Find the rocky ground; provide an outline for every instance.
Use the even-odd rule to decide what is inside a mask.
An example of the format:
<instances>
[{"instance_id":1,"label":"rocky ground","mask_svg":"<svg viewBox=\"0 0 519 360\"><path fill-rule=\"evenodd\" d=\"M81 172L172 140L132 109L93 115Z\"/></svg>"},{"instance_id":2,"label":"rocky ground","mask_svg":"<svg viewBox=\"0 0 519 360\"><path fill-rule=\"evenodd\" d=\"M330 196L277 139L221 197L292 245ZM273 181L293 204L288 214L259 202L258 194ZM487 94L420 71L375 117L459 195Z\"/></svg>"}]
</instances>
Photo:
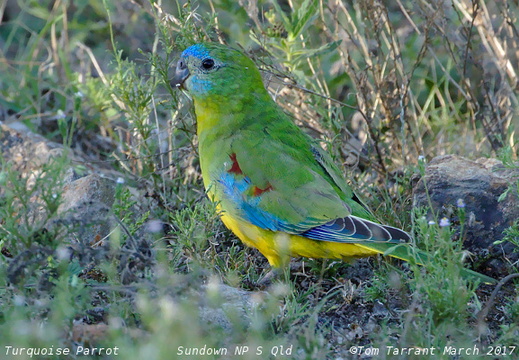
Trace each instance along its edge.
<instances>
[{"instance_id":1,"label":"rocky ground","mask_svg":"<svg viewBox=\"0 0 519 360\"><path fill-rule=\"evenodd\" d=\"M66 256L78 258L84 269L80 275L85 279L91 278L102 282L105 275L96 268L100 258L110 252L110 234L117 224L122 225L113 215L114 195L118 186L130 188L135 201L133 212L144 212L157 204L141 189L128 185L123 174L97 166L78 154L14 124L1 126L0 143L3 159L24 178L28 179L27 186L32 187L31 179L35 180L49 162L64 155L71 161L55 191L60 193L61 202L56 215L50 220L46 219L39 206L34 206L30 221L41 224L42 231L49 233L65 224L74 229L66 238L70 241L59 248ZM519 173L505 168L499 160L482 158L474 161L454 155L436 157L426 166L424 175L414 177L414 206L432 208L427 215L430 220L445 218L457 229L457 237L463 230L464 248L470 253L468 262L476 270L499 279L510 273L519 256L510 243L494 244L503 237L503 231L519 218L519 203L515 192L509 191L506 196L500 196L516 181ZM366 335L380 328L382 321L395 321L393 310L409 307L397 295L382 302L365 303L353 290L373 277L371 259L363 259L356 262L349 270L348 287L352 294L342 293L345 301L340 308L324 313L317 323L331 324L334 330L330 340L338 347L345 342L365 343ZM252 309L260 304L268 293L259 290L249 291L220 284L200 284L197 288L180 286L175 296L183 297L185 293L199 292L201 298L211 290L218 292L225 301L216 308L202 302L199 307L201 319L229 329L233 326L227 317L225 308L240 309L245 323ZM124 284L136 284L140 273L153 269L155 256L152 239L144 231L131 236L120 255L122 259L120 269ZM33 264L48 255L48 249L43 244L12 256L12 249L3 247L2 251L9 263L7 277L12 284L16 284L31 271ZM74 325L73 336L77 341L92 341L104 335L107 301L99 298L97 307ZM501 302L512 293L505 285L488 314L488 326L495 329L499 326L502 315ZM304 268L292 272L292 279L304 287L305 281L313 281L304 275ZM481 286L478 293L482 299L488 299L493 286ZM40 194L33 194L32 202L41 204ZM42 279L38 285L43 290L49 285ZM460 207L464 212L464 219L460 219Z\"/></svg>"}]
</instances>

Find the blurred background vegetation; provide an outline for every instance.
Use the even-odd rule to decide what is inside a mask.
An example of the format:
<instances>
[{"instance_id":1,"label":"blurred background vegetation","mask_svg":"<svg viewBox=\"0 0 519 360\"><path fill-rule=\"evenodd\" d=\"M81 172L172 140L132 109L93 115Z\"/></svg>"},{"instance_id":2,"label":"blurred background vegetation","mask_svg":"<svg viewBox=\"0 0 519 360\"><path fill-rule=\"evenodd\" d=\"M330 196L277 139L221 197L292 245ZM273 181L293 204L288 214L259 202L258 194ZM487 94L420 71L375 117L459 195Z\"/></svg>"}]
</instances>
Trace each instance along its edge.
<instances>
[{"instance_id":1,"label":"blurred background vegetation","mask_svg":"<svg viewBox=\"0 0 519 360\"><path fill-rule=\"evenodd\" d=\"M127 184L154 200L154 207L139 213L131 193L119 184L112 213L128 231L115 233L115 245L88 252L88 257L77 261L60 257L60 243L69 243L74 229L56 233L57 241L44 245L36 233L42 229L6 220L24 209L6 205L16 199L29 202L35 191L21 186L3 192L0 215L0 259L0 345L37 346L119 346L125 359L171 358L179 346L264 346L267 352L274 346L294 346L294 353L285 357L305 359L350 358L349 346L429 346L488 344L513 345L518 337L519 311L516 292L501 300L502 320L484 331L475 326L477 313L489 289L478 290L441 262L428 271L366 259L353 266L339 262L304 260L288 280L274 283L266 296L256 284L270 269L256 251L244 248L220 223L205 198L198 165L194 117L188 100L168 85L180 52L194 42L217 41L242 49L256 62L273 97L310 135L321 140L379 218L395 226L411 229L411 177L422 169L421 163L439 155L453 153L473 158L488 156L517 161L519 40L517 2L469 0L432 1L212 0L206 1L0 0L0 5L0 120L5 124L38 133L80 155L86 162L70 165L66 158L56 161L37 184L51 193L68 165L84 171L122 174ZM200 319L201 309L221 307L227 300L217 289L223 284L252 291L261 305L251 307L246 323L239 312L230 312L227 326ZM27 253L36 242L50 251L15 284L8 275L14 258ZM128 258L128 243L139 237L153 250L151 260L133 268L136 275L129 280L120 272ZM417 223L421 241L442 244L445 257L459 258L461 250L452 244L446 230ZM12 169L3 161L0 181L5 188L17 181ZM161 223L159 232L145 230L153 220ZM129 256L142 256L142 246ZM258 359L254 353L242 358ZM57 216L50 208L49 218Z\"/></svg>"}]
</instances>

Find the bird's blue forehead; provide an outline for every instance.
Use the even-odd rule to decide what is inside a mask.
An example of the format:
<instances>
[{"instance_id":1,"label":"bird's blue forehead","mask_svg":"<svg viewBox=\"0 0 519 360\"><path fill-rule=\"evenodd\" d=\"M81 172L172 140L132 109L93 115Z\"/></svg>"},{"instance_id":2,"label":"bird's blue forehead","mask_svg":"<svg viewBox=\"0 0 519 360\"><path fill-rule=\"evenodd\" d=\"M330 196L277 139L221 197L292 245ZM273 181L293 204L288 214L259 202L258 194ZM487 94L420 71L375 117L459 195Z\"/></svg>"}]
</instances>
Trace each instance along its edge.
<instances>
[{"instance_id":1,"label":"bird's blue forehead","mask_svg":"<svg viewBox=\"0 0 519 360\"><path fill-rule=\"evenodd\" d=\"M191 46L183 51L182 56L183 57L194 57L199 59L203 59L210 56L210 53L208 49L202 44L197 44Z\"/></svg>"}]
</instances>

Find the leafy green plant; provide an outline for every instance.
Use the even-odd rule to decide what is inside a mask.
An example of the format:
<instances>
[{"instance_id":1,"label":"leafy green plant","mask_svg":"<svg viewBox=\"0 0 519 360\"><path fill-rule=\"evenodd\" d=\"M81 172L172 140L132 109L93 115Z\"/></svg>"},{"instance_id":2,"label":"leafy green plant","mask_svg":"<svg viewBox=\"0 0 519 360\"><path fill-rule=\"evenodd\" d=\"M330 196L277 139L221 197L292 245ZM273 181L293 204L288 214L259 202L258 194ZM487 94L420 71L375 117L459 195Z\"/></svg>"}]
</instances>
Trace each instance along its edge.
<instances>
[{"instance_id":1,"label":"leafy green plant","mask_svg":"<svg viewBox=\"0 0 519 360\"><path fill-rule=\"evenodd\" d=\"M59 226L51 227L50 222L57 217L59 206L61 202L61 190L64 176L69 164L65 151L61 157L51 157L48 163L43 164L41 168L26 174L14 168L8 163L3 163L0 178L2 188L1 197L0 217L2 221L0 228L0 246L8 247L12 253L16 255L35 244L56 248L59 242L55 241L63 236L63 229Z\"/></svg>"},{"instance_id":2,"label":"leafy green plant","mask_svg":"<svg viewBox=\"0 0 519 360\"><path fill-rule=\"evenodd\" d=\"M271 26L267 30L265 38L252 38L259 44L273 50L273 54L287 67L292 74L296 75L298 79L304 83L304 73L301 67L305 61L311 57L326 54L336 49L340 42L338 41L323 45L315 49L305 48L305 41L301 42L302 35L313 23L319 17L319 2L316 0L305 0L298 6L293 6L290 13L286 14L277 1L272 1L273 9L268 11L265 15Z\"/></svg>"}]
</instances>

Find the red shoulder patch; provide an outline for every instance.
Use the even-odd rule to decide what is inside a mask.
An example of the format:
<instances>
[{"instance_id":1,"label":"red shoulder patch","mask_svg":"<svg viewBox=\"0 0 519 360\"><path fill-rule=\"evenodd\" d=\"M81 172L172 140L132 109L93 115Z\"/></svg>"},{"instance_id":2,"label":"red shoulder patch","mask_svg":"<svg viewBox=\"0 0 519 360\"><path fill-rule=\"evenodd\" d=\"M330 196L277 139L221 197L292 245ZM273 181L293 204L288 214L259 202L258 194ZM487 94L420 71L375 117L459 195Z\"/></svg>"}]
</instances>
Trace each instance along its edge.
<instances>
[{"instance_id":1,"label":"red shoulder patch","mask_svg":"<svg viewBox=\"0 0 519 360\"><path fill-rule=\"evenodd\" d=\"M231 168L228 170L227 171L228 173L232 173L240 175L240 174L244 174L243 173L237 161L236 155L237 154L233 153L229 155L229 156L232 162Z\"/></svg>"},{"instance_id":2,"label":"red shoulder patch","mask_svg":"<svg viewBox=\"0 0 519 360\"><path fill-rule=\"evenodd\" d=\"M252 191L252 195L255 196L259 196L266 192L273 190L273 188L271 184L269 183L267 187L263 189L260 188L256 186L253 186Z\"/></svg>"}]
</instances>

